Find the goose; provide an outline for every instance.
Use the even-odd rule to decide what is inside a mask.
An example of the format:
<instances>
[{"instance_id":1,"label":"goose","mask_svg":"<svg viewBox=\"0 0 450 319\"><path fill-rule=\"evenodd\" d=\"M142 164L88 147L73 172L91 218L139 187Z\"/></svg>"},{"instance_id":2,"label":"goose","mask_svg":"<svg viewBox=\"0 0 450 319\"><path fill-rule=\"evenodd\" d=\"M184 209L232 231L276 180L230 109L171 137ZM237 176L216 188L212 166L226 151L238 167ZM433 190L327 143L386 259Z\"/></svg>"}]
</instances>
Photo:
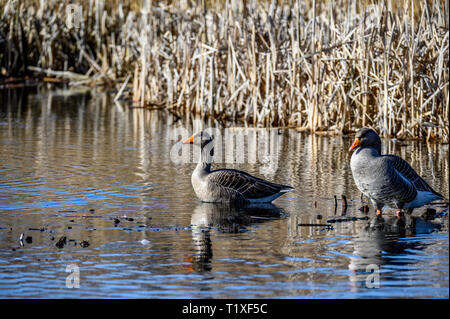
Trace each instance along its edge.
<instances>
[{"instance_id":1,"label":"goose","mask_svg":"<svg viewBox=\"0 0 450 319\"><path fill-rule=\"evenodd\" d=\"M201 148L201 152L200 159L192 174L191 179L193 188L198 198L203 202L227 203L238 205L244 205L260 203L269 203L284 194L294 189L293 187L274 183L255 177L245 172L233 169L221 169L211 170L211 164L214 153L213 139L205 130L198 133L183 141L183 144L192 144Z\"/></svg>"},{"instance_id":2,"label":"goose","mask_svg":"<svg viewBox=\"0 0 450 319\"><path fill-rule=\"evenodd\" d=\"M386 206L396 209L397 217L401 216L403 210L407 209L411 213L414 208L417 208L437 200L443 200L444 197L431 188L415 171L405 160L398 156L389 154L381 155L381 140L377 133L373 130L365 127L360 129L356 134L355 139L349 150L353 152L350 163L353 178L357 187L363 194L369 198L376 210L376 215L381 216L383 207Z\"/></svg>"}]
</instances>

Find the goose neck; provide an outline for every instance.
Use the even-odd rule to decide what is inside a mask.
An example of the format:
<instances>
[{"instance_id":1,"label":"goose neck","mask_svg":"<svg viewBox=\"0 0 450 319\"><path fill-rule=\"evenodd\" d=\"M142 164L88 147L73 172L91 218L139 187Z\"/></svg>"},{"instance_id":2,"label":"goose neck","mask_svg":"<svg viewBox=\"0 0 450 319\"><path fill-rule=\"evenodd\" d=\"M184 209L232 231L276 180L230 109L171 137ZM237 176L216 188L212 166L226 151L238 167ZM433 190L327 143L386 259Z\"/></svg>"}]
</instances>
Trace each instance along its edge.
<instances>
[{"instance_id":1,"label":"goose neck","mask_svg":"<svg viewBox=\"0 0 450 319\"><path fill-rule=\"evenodd\" d=\"M202 147L201 150L200 159L197 166L197 170L199 168L203 170L205 170L209 172L211 169L211 165L214 153L213 143L211 142Z\"/></svg>"}]
</instances>

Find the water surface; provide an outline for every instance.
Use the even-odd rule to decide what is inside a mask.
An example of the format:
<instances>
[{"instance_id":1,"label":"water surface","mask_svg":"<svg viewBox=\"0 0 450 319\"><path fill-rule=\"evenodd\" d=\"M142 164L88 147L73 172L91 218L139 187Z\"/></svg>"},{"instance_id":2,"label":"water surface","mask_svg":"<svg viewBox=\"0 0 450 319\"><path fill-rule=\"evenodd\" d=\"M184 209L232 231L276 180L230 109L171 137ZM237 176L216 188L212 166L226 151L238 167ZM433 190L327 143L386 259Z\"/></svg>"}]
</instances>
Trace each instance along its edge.
<instances>
[{"instance_id":1,"label":"water surface","mask_svg":"<svg viewBox=\"0 0 450 319\"><path fill-rule=\"evenodd\" d=\"M245 143L244 161L236 163L214 163L215 167L231 167L244 170L259 177L294 186L296 190L279 198L270 206L239 209L198 202L190 183L190 176L196 164L174 160L174 145L185 136L176 136L181 132L190 133L209 126L225 134L239 129L243 124L220 124L214 121L180 117L158 110L131 109L126 103L117 104L108 94L94 91L71 93L61 90L2 90L0 98L0 298L347 298L449 298L448 210L433 205L439 216L430 220L421 217L427 207L419 209L399 222L391 211L386 212L383 220L376 220L372 206L367 214L359 209L367 203L355 187L349 167L351 137L310 135L290 129L280 129L272 136L269 129L244 129L250 137ZM448 145L384 140L383 151L403 156L438 191L448 198ZM252 143L262 136L276 139L276 152L267 157L260 156L261 143ZM75 267L79 269L79 288L70 288L66 280ZM340 198L346 195L348 206L344 213ZM229 150L224 146L220 150L224 160ZM323 226L299 226L305 224L323 224Z\"/></svg>"}]
</instances>

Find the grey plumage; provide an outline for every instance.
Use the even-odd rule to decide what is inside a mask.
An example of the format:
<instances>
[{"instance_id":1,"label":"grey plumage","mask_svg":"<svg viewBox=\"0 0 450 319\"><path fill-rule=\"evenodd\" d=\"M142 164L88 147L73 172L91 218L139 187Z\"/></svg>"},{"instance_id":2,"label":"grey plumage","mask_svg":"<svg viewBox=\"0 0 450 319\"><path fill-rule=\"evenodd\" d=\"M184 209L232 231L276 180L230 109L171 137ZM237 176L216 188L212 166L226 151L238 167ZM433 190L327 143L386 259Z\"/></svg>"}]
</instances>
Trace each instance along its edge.
<instances>
[{"instance_id":1,"label":"grey plumage","mask_svg":"<svg viewBox=\"0 0 450 319\"><path fill-rule=\"evenodd\" d=\"M294 190L290 186L273 183L251 175L242 171L231 169L223 169L211 170L211 164L214 151L212 137L206 132L200 132L184 142L196 145L201 147L201 157L191 177L192 185L197 196L201 201L206 202L231 203L239 205L258 202L263 203L268 203L287 192Z\"/></svg>"},{"instance_id":2,"label":"grey plumage","mask_svg":"<svg viewBox=\"0 0 450 319\"><path fill-rule=\"evenodd\" d=\"M381 211L384 206L388 206L399 210L406 209L411 210L429 203L436 200L444 199L442 195L433 190L415 171L406 161L395 155L381 155L381 140L377 134L372 130L367 128L363 128L356 133L355 141L350 150L356 149L352 155L350 164L355 183L360 191L369 198L377 210Z\"/></svg>"}]
</instances>

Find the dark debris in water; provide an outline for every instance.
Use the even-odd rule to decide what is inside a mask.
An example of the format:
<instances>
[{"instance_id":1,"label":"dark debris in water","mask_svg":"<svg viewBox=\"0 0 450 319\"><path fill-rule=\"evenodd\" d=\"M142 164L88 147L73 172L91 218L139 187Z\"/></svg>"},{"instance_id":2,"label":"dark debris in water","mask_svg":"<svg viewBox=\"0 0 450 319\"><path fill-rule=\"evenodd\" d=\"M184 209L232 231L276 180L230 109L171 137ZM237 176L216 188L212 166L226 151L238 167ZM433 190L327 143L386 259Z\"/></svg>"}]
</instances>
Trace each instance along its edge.
<instances>
[{"instance_id":1,"label":"dark debris in water","mask_svg":"<svg viewBox=\"0 0 450 319\"><path fill-rule=\"evenodd\" d=\"M65 247L68 243L68 242L73 243L74 247L75 246L78 244L75 239L67 239L67 237L66 236L62 236L55 245L56 247L61 249ZM89 246L90 244L88 241L84 240L80 242L79 245L84 248Z\"/></svg>"},{"instance_id":2,"label":"dark debris in water","mask_svg":"<svg viewBox=\"0 0 450 319\"><path fill-rule=\"evenodd\" d=\"M113 220L115 224L119 224L121 220L122 221L134 221L135 219L131 217L127 217L126 215L113 217L110 216L94 215L93 216L92 213L96 211L93 209L88 210L92 214L87 215L88 214L73 215L75 214L66 215L62 215L62 217L66 217L71 218L69 222L74 222L76 221L72 218L96 218L108 220ZM59 213L57 216L61 216L59 214L70 213L74 213L81 212L83 211L67 210L62 210L57 212Z\"/></svg>"},{"instance_id":3,"label":"dark debris in water","mask_svg":"<svg viewBox=\"0 0 450 319\"><path fill-rule=\"evenodd\" d=\"M353 221L364 220L368 220L369 218L368 216L360 217L356 217L352 216L354 217L348 217L336 218L327 220L327 223L335 223L346 222Z\"/></svg>"},{"instance_id":4,"label":"dark debris in water","mask_svg":"<svg viewBox=\"0 0 450 319\"><path fill-rule=\"evenodd\" d=\"M91 244L87 241L82 241L80 244L81 247L85 248L89 246Z\"/></svg>"},{"instance_id":5,"label":"dark debris in water","mask_svg":"<svg viewBox=\"0 0 450 319\"><path fill-rule=\"evenodd\" d=\"M323 227L319 230L333 230L334 228L332 224L336 223L347 222L363 220L368 220L369 218L368 216L360 217L344 216L342 217L335 218L329 219L325 222L327 223L303 223L297 224L297 226L306 227ZM323 218L321 215L317 215L319 216L316 216L319 220Z\"/></svg>"},{"instance_id":6,"label":"dark debris in water","mask_svg":"<svg viewBox=\"0 0 450 319\"><path fill-rule=\"evenodd\" d=\"M68 237L65 236L61 237L55 245L56 245L56 247L61 249L62 248L67 244L67 238Z\"/></svg>"},{"instance_id":7,"label":"dark debris in water","mask_svg":"<svg viewBox=\"0 0 450 319\"><path fill-rule=\"evenodd\" d=\"M40 227L42 228L29 228L27 229L33 231L37 231L44 232L48 230L44 227Z\"/></svg>"},{"instance_id":8,"label":"dark debris in water","mask_svg":"<svg viewBox=\"0 0 450 319\"><path fill-rule=\"evenodd\" d=\"M59 213L52 216L67 218L69 225L66 225L65 230L74 228L72 223L76 223L78 218L88 219L95 218L111 221L116 228L119 224L127 227L121 227L122 230L127 231L151 231L155 232L168 231L182 232L187 230L191 230L191 226L183 227L154 227L147 224L153 218L149 217L141 218L136 219L125 215L119 216L104 216L93 214L95 210L90 208L89 213L85 210L62 210L57 212ZM49 229L47 225L36 227L29 227L28 231L44 232L48 233L47 239L54 242L55 247L59 249L70 247L79 246L83 248L89 247L92 244L87 240L80 240L72 239L65 235L56 236L55 234L57 231ZM27 244L32 244L33 240L32 236L26 236L22 232L18 241L23 248L25 242ZM126 225L124 221L136 223L136 225ZM237 229L238 233L247 229ZM86 228L90 230L98 230L95 228ZM17 248L13 248L14 251Z\"/></svg>"},{"instance_id":9,"label":"dark debris in water","mask_svg":"<svg viewBox=\"0 0 450 319\"><path fill-rule=\"evenodd\" d=\"M319 231L329 230L333 230L334 228L333 226L329 224L313 223L301 223L297 225L300 226L305 227L324 227L318 230L321 230Z\"/></svg>"}]
</instances>

